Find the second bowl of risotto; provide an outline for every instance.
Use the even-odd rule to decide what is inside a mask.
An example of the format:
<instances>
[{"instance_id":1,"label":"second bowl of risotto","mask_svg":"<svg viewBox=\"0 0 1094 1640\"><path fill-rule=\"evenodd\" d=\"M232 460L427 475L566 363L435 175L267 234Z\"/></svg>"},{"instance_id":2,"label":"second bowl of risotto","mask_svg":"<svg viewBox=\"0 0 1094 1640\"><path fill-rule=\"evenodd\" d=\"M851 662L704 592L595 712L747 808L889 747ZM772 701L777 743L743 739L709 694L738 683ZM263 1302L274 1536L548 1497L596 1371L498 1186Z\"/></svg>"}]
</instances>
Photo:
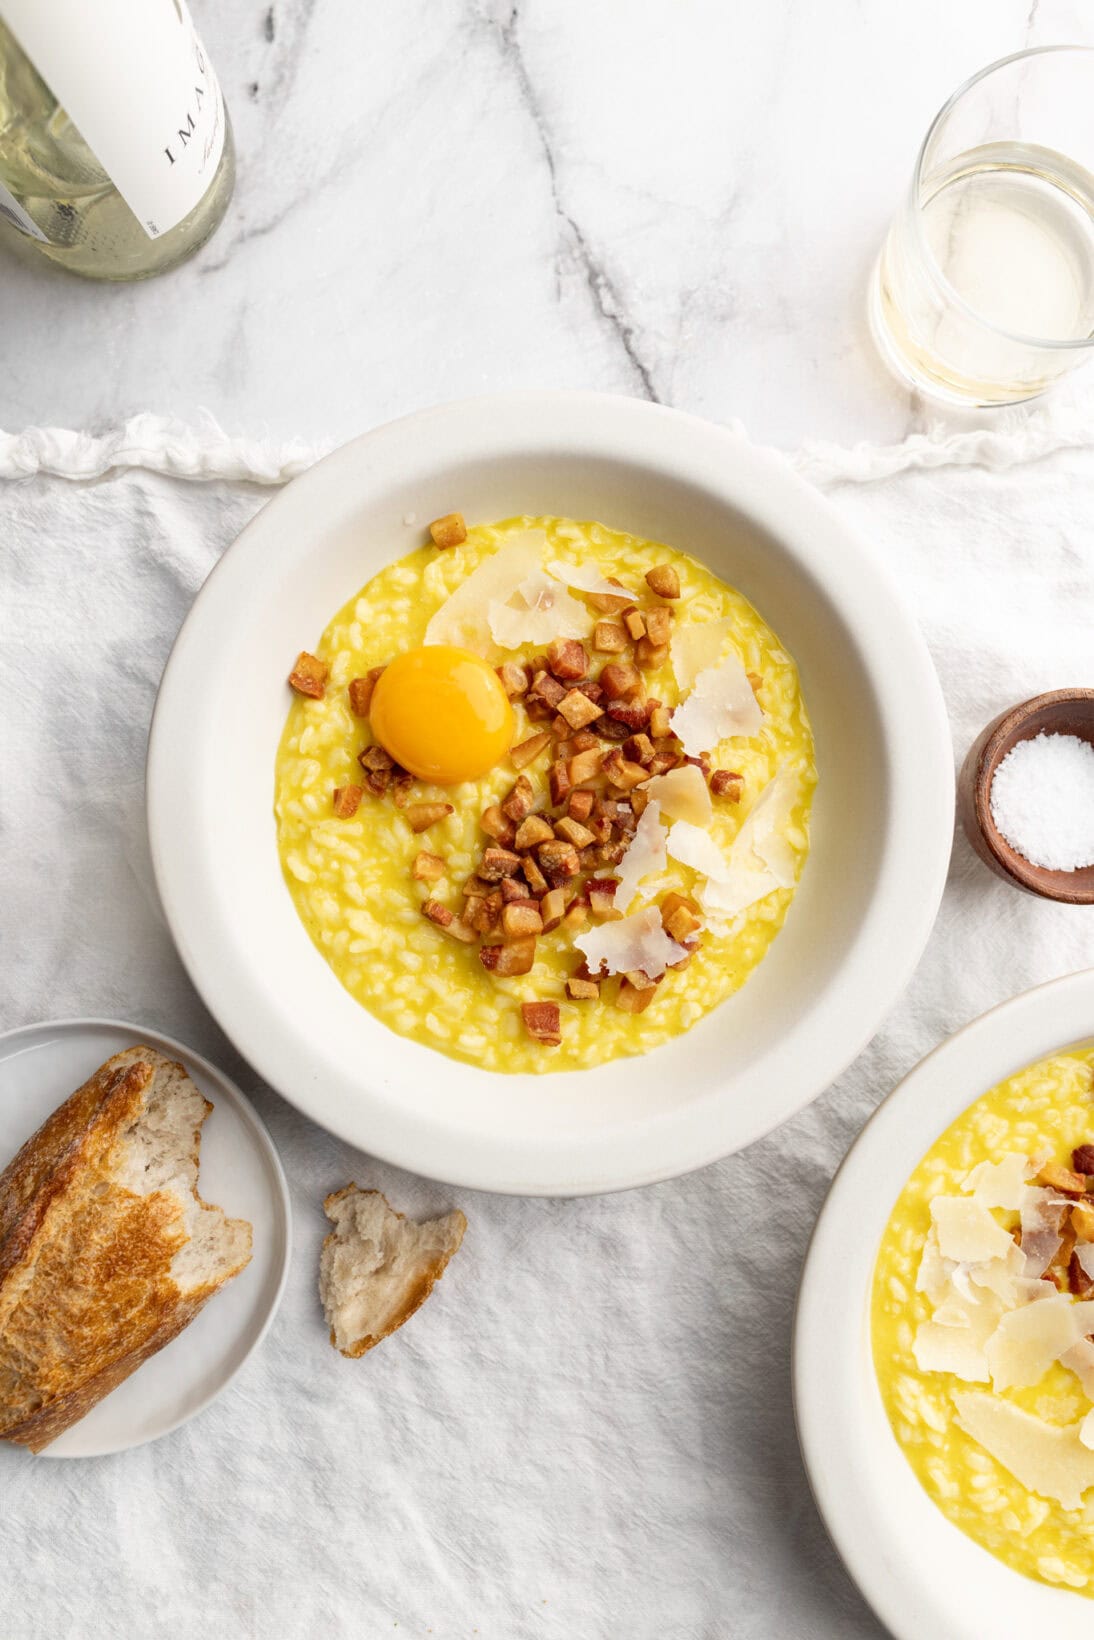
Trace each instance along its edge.
<instances>
[{"instance_id":1,"label":"second bowl of risotto","mask_svg":"<svg viewBox=\"0 0 1094 1640\"><path fill-rule=\"evenodd\" d=\"M184 962L224 1029L271 1083L324 1125L388 1160L459 1183L521 1192L574 1193L634 1185L699 1166L754 1139L819 1092L866 1040L912 970L932 924L949 856L953 768L944 708L924 645L870 551L783 465L713 426L644 404L584 395L518 395L428 410L354 441L288 487L240 536L200 594L166 669L149 748L149 821L157 881Z\"/></svg>"}]
</instances>

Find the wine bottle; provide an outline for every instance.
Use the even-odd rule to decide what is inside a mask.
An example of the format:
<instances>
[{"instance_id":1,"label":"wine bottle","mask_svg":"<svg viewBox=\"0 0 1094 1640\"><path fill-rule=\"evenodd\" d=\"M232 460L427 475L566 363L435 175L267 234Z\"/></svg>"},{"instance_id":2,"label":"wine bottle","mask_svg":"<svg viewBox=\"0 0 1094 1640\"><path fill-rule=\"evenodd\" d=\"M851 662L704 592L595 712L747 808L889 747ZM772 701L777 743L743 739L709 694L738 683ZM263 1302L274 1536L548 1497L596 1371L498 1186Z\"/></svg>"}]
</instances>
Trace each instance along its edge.
<instances>
[{"instance_id":1,"label":"wine bottle","mask_svg":"<svg viewBox=\"0 0 1094 1640\"><path fill-rule=\"evenodd\" d=\"M51 260L89 278L133 281L167 271L195 252L219 226L232 195L235 177L232 135L219 85L183 0L0 0L0 222L22 234Z\"/></svg>"}]
</instances>

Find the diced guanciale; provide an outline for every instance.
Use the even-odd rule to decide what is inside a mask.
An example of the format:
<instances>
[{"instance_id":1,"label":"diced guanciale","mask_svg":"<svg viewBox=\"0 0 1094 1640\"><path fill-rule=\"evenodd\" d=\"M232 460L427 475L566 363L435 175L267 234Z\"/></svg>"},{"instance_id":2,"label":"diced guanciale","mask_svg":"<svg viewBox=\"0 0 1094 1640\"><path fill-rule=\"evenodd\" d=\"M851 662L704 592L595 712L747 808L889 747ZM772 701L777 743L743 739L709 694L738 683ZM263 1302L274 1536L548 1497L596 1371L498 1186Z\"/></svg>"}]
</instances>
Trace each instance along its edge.
<instances>
[{"instance_id":1,"label":"diced guanciale","mask_svg":"<svg viewBox=\"0 0 1094 1640\"><path fill-rule=\"evenodd\" d=\"M1072 1153L1072 1167L1075 1172L1087 1175L1094 1175L1094 1144L1084 1144L1075 1148Z\"/></svg>"},{"instance_id":2,"label":"diced guanciale","mask_svg":"<svg viewBox=\"0 0 1094 1640\"><path fill-rule=\"evenodd\" d=\"M649 587L657 596L670 600L679 599L681 590L678 572L674 567L668 564L658 564L646 573L645 579Z\"/></svg>"},{"instance_id":3,"label":"diced guanciale","mask_svg":"<svg viewBox=\"0 0 1094 1640\"><path fill-rule=\"evenodd\" d=\"M595 841L594 834L579 822L568 816L564 816L555 823L554 831L556 836L571 844L579 850L585 848Z\"/></svg>"},{"instance_id":4,"label":"diced guanciale","mask_svg":"<svg viewBox=\"0 0 1094 1640\"><path fill-rule=\"evenodd\" d=\"M637 607L632 606L623 611L623 624L633 642L643 638L646 633L646 626L643 614Z\"/></svg>"},{"instance_id":5,"label":"diced guanciale","mask_svg":"<svg viewBox=\"0 0 1094 1640\"><path fill-rule=\"evenodd\" d=\"M568 908L563 919L563 926L572 932L583 926L587 919L588 914L586 905L580 899L575 899Z\"/></svg>"},{"instance_id":6,"label":"diced guanciale","mask_svg":"<svg viewBox=\"0 0 1094 1640\"><path fill-rule=\"evenodd\" d=\"M352 784L343 787L335 788L333 792L333 812L337 818L351 818L356 812L360 803L363 792L362 787Z\"/></svg>"},{"instance_id":7,"label":"diced guanciale","mask_svg":"<svg viewBox=\"0 0 1094 1640\"><path fill-rule=\"evenodd\" d=\"M537 850L537 861L544 875L552 886L561 886L580 873L580 861L576 850L571 844L559 839L541 844Z\"/></svg>"},{"instance_id":8,"label":"diced guanciale","mask_svg":"<svg viewBox=\"0 0 1094 1640\"><path fill-rule=\"evenodd\" d=\"M569 772L571 765L564 759L559 758L552 764L549 773L549 783L552 806L561 807L568 796L573 783Z\"/></svg>"},{"instance_id":9,"label":"diced guanciale","mask_svg":"<svg viewBox=\"0 0 1094 1640\"><path fill-rule=\"evenodd\" d=\"M591 814L595 800L595 794L588 790L573 790L569 795L567 806L567 812L570 817L583 825L587 822Z\"/></svg>"},{"instance_id":10,"label":"diced guanciale","mask_svg":"<svg viewBox=\"0 0 1094 1640\"><path fill-rule=\"evenodd\" d=\"M357 717L365 718L369 715L372 696L377 682L385 668L380 666L369 670L364 676L355 678L348 685L348 695L351 712Z\"/></svg>"},{"instance_id":11,"label":"diced guanciale","mask_svg":"<svg viewBox=\"0 0 1094 1640\"><path fill-rule=\"evenodd\" d=\"M523 877L514 876L501 879L500 888L503 905L520 900L528 900L530 896L530 891Z\"/></svg>"},{"instance_id":12,"label":"diced guanciale","mask_svg":"<svg viewBox=\"0 0 1094 1640\"><path fill-rule=\"evenodd\" d=\"M521 870L533 893L538 896L546 893L549 885L538 865L530 853L523 857Z\"/></svg>"},{"instance_id":13,"label":"diced guanciale","mask_svg":"<svg viewBox=\"0 0 1094 1640\"><path fill-rule=\"evenodd\" d=\"M560 639L553 642L548 646L547 655L549 669L556 678L563 681L573 681L584 677L588 668L588 657L583 645L579 641L571 639Z\"/></svg>"},{"instance_id":14,"label":"diced guanciale","mask_svg":"<svg viewBox=\"0 0 1094 1640\"><path fill-rule=\"evenodd\" d=\"M669 645L672 628L672 612L664 607L652 609L646 613L646 635L650 644L656 647L663 647Z\"/></svg>"},{"instance_id":15,"label":"diced guanciale","mask_svg":"<svg viewBox=\"0 0 1094 1640\"><path fill-rule=\"evenodd\" d=\"M507 939L512 939L539 935L543 930L542 920L537 904L527 899L522 901L514 901L504 906L502 913L502 931Z\"/></svg>"},{"instance_id":16,"label":"diced guanciale","mask_svg":"<svg viewBox=\"0 0 1094 1640\"><path fill-rule=\"evenodd\" d=\"M591 979L585 979L574 976L569 978L566 983L568 995L574 1000L594 1000L599 997L600 989L598 982Z\"/></svg>"},{"instance_id":17,"label":"diced guanciale","mask_svg":"<svg viewBox=\"0 0 1094 1640\"><path fill-rule=\"evenodd\" d=\"M485 881L492 884L498 883L502 878L516 874L521 868L521 859L519 855L499 847L486 847L478 868L478 874Z\"/></svg>"},{"instance_id":18,"label":"diced guanciale","mask_svg":"<svg viewBox=\"0 0 1094 1640\"><path fill-rule=\"evenodd\" d=\"M528 697L540 701L553 710L557 709L567 690L546 670L541 670L534 674Z\"/></svg>"},{"instance_id":19,"label":"diced guanciale","mask_svg":"<svg viewBox=\"0 0 1094 1640\"><path fill-rule=\"evenodd\" d=\"M648 700L635 699L626 701L616 701L608 709L609 715L622 730L614 737L621 740L627 738L628 734L644 730L648 724L650 713ZM598 733L606 733L598 723Z\"/></svg>"},{"instance_id":20,"label":"diced guanciale","mask_svg":"<svg viewBox=\"0 0 1094 1640\"><path fill-rule=\"evenodd\" d=\"M486 970L500 977L510 977L522 975L530 971L535 962L536 941L534 936L528 936L502 944L481 946L479 952L480 961Z\"/></svg>"},{"instance_id":21,"label":"diced guanciale","mask_svg":"<svg viewBox=\"0 0 1094 1640\"><path fill-rule=\"evenodd\" d=\"M681 945L701 928L702 920L697 902L689 896L678 892L670 892L661 903L660 910L662 925L668 935Z\"/></svg>"},{"instance_id":22,"label":"diced guanciale","mask_svg":"<svg viewBox=\"0 0 1094 1640\"><path fill-rule=\"evenodd\" d=\"M605 666L600 675L599 682L606 698L613 702L622 700L634 694L641 686L641 679L637 668L630 663L612 662Z\"/></svg>"},{"instance_id":23,"label":"diced guanciale","mask_svg":"<svg viewBox=\"0 0 1094 1640\"><path fill-rule=\"evenodd\" d=\"M631 606L633 600L630 594L621 586L619 594L603 593L592 593L586 595L587 601L596 612L603 614L614 615ZM618 585L614 578L609 578L612 585Z\"/></svg>"},{"instance_id":24,"label":"diced guanciale","mask_svg":"<svg viewBox=\"0 0 1094 1640\"><path fill-rule=\"evenodd\" d=\"M567 789L563 796L568 795L570 788L595 779L603 769L605 753L597 747L576 753L570 760L567 769ZM561 804L561 797L556 801Z\"/></svg>"},{"instance_id":25,"label":"diced guanciale","mask_svg":"<svg viewBox=\"0 0 1094 1640\"><path fill-rule=\"evenodd\" d=\"M593 646L596 651L607 654L623 652L627 648L629 640L628 635L621 622L610 620L598 621L594 630Z\"/></svg>"},{"instance_id":26,"label":"diced guanciale","mask_svg":"<svg viewBox=\"0 0 1094 1640\"><path fill-rule=\"evenodd\" d=\"M1082 1196L1086 1191L1086 1177L1072 1171L1057 1163L1049 1161L1042 1166L1037 1175L1037 1182L1067 1195Z\"/></svg>"},{"instance_id":27,"label":"diced guanciale","mask_svg":"<svg viewBox=\"0 0 1094 1640\"><path fill-rule=\"evenodd\" d=\"M433 826L453 812L453 805L441 802L409 804L405 811L406 818L413 832L420 833Z\"/></svg>"},{"instance_id":28,"label":"diced guanciale","mask_svg":"<svg viewBox=\"0 0 1094 1640\"><path fill-rule=\"evenodd\" d=\"M615 895L618 885L616 879L606 878L592 878L587 885L589 910L595 915L606 917L616 914Z\"/></svg>"},{"instance_id":29,"label":"diced guanciale","mask_svg":"<svg viewBox=\"0 0 1094 1640\"><path fill-rule=\"evenodd\" d=\"M660 702L651 701L649 703L650 708L649 723L649 732L654 740L666 738L672 733L671 726L671 716L668 708Z\"/></svg>"},{"instance_id":30,"label":"diced guanciale","mask_svg":"<svg viewBox=\"0 0 1094 1640\"><path fill-rule=\"evenodd\" d=\"M548 732L540 732L512 747L509 754L512 764L519 770L523 769L533 762L549 745L552 737Z\"/></svg>"},{"instance_id":31,"label":"diced guanciale","mask_svg":"<svg viewBox=\"0 0 1094 1640\"><path fill-rule=\"evenodd\" d=\"M412 876L419 881L437 881L445 875L445 862L443 858L422 849L416 854L412 867Z\"/></svg>"},{"instance_id":32,"label":"diced guanciale","mask_svg":"<svg viewBox=\"0 0 1094 1640\"><path fill-rule=\"evenodd\" d=\"M537 846L541 843L550 840L554 833L552 826L541 814L529 814L521 823L516 833L514 847L520 852Z\"/></svg>"},{"instance_id":33,"label":"diced guanciale","mask_svg":"<svg viewBox=\"0 0 1094 1640\"><path fill-rule=\"evenodd\" d=\"M425 917L442 928L446 928L454 921L454 916L451 910L440 902L430 899L423 902L421 909Z\"/></svg>"},{"instance_id":34,"label":"diced guanciale","mask_svg":"<svg viewBox=\"0 0 1094 1640\"><path fill-rule=\"evenodd\" d=\"M326 685L329 675L329 666L307 651L301 651L298 656L288 679L289 684L296 692L309 698L320 699L324 698Z\"/></svg>"},{"instance_id":35,"label":"diced guanciale","mask_svg":"<svg viewBox=\"0 0 1094 1640\"><path fill-rule=\"evenodd\" d=\"M738 774L729 770L717 769L712 772L710 780L710 788L713 795L723 797L732 802L739 801L743 791L743 778Z\"/></svg>"},{"instance_id":36,"label":"diced guanciale","mask_svg":"<svg viewBox=\"0 0 1094 1640\"><path fill-rule=\"evenodd\" d=\"M527 693L530 680L525 666L515 661L502 663L496 670L507 696L511 700L521 697Z\"/></svg>"},{"instance_id":37,"label":"diced guanciale","mask_svg":"<svg viewBox=\"0 0 1094 1640\"><path fill-rule=\"evenodd\" d=\"M467 540L467 528L462 514L455 512L432 521L429 527L429 533L435 545L442 549L453 547L461 544Z\"/></svg>"},{"instance_id":38,"label":"diced guanciale","mask_svg":"<svg viewBox=\"0 0 1094 1640\"><path fill-rule=\"evenodd\" d=\"M480 816L480 825L483 831L504 847L513 845L515 833L513 824L498 805L490 805Z\"/></svg>"},{"instance_id":39,"label":"diced guanciale","mask_svg":"<svg viewBox=\"0 0 1094 1640\"><path fill-rule=\"evenodd\" d=\"M652 984L642 988L636 987L625 976L620 985L616 998L616 1006L623 1011L633 1014L643 1013L651 1003L656 993L656 987Z\"/></svg>"},{"instance_id":40,"label":"diced guanciale","mask_svg":"<svg viewBox=\"0 0 1094 1640\"><path fill-rule=\"evenodd\" d=\"M526 1002L521 1004L521 1012L525 1027L531 1037L542 1044L555 1046L560 1045L562 1038L560 1019L560 1010L558 1004L549 1002Z\"/></svg>"},{"instance_id":41,"label":"diced guanciale","mask_svg":"<svg viewBox=\"0 0 1094 1640\"><path fill-rule=\"evenodd\" d=\"M579 730L602 716L602 709L583 692L573 688L558 704L558 711L571 729Z\"/></svg>"},{"instance_id":42,"label":"diced guanciale","mask_svg":"<svg viewBox=\"0 0 1094 1640\"><path fill-rule=\"evenodd\" d=\"M539 906L543 932L549 932L561 923L566 909L566 897L564 888L559 887L551 889L541 898Z\"/></svg>"},{"instance_id":43,"label":"diced guanciale","mask_svg":"<svg viewBox=\"0 0 1094 1640\"><path fill-rule=\"evenodd\" d=\"M624 757L643 766L648 766L655 755L653 745L646 732L641 732L628 738L622 747Z\"/></svg>"},{"instance_id":44,"label":"diced guanciale","mask_svg":"<svg viewBox=\"0 0 1094 1640\"><path fill-rule=\"evenodd\" d=\"M520 774L501 805L501 812L517 825L531 810L534 802L534 790L527 776Z\"/></svg>"},{"instance_id":45,"label":"diced guanciale","mask_svg":"<svg viewBox=\"0 0 1094 1640\"><path fill-rule=\"evenodd\" d=\"M668 644L656 645L649 636L644 636L635 644L635 663L641 670L654 671L662 667L667 661L669 654Z\"/></svg>"}]
</instances>

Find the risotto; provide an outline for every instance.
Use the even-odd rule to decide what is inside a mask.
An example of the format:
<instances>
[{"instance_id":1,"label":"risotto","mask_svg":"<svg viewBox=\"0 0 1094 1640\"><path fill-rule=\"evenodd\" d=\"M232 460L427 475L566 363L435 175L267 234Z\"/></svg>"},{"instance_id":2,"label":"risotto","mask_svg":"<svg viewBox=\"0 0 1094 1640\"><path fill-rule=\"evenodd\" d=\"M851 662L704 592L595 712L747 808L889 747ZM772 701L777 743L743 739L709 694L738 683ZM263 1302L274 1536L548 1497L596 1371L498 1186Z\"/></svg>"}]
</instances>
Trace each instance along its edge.
<instances>
[{"instance_id":1,"label":"risotto","mask_svg":"<svg viewBox=\"0 0 1094 1640\"><path fill-rule=\"evenodd\" d=\"M898 1200L879 1250L873 1286L872 1329L875 1370L893 1432L923 1487L951 1521L1013 1569L1045 1582L1094 1596L1094 1291L1094 1171L1093 1049L1062 1051L1001 1083L965 1111L919 1163Z\"/></svg>"},{"instance_id":2,"label":"risotto","mask_svg":"<svg viewBox=\"0 0 1094 1640\"><path fill-rule=\"evenodd\" d=\"M275 769L275 815L283 872L302 922L343 987L393 1031L498 1073L576 1070L652 1049L685 1031L740 987L760 963L785 920L808 849L809 812L816 775L811 731L793 660L749 601L684 553L592 523L525 517L456 531L452 547L425 546L383 569L332 618L313 656L301 655ZM396 703L387 689L385 724L427 710L430 667L441 662L436 621L464 608L455 597L533 539L544 543L536 587L558 576L557 612L578 610L586 626L567 645L596 653L600 681L557 684L542 673L544 641L516 642L522 627L503 633L500 618L535 621L536 608L490 605L505 647L482 647L511 701L513 752L472 779L432 783L393 763L376 742L383 671L398 657L408 676ZM748 672L758 726L686 761L666 725L727 725L725 674ZM575 941L611 943L613 927L645 940L626 973ZM702 830L673 809L689 776L701 790L687 795L703 809ZM629 918L611 907L610 897L630 869L638 873ZM604 699L612 664L641 681L621 700ZM526 923L533 931L534 957L525 973L508 971ZM511 946L474 933L494 901ZM647 995L643 953L652 940L665 953ZM588 876L566 880L569 842ZM548 767L555 810L542 817ZM516 856L523 838L550 838ZM678 765L663 791L656 771ZM546 914L557 885L559 922ZM714 664L721 635L729 654ZM489 735L508 733L500 716ZM647 909L660 896L660 920Z\"/></svg>"}]
</instances>

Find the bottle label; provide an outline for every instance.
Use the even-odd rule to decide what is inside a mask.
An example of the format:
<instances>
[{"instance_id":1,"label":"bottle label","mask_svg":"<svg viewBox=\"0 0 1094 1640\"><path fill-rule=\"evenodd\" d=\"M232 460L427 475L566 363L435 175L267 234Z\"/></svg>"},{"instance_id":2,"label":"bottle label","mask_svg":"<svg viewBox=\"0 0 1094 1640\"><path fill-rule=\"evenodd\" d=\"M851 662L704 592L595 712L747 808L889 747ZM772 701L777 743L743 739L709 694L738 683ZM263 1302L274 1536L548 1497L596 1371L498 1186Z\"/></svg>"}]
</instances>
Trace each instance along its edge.
<instances>
[{"instance_id":1,"label":"bottle label","mask_svg":"<svg viewBox=\"0 0 1094 1640\"><path fill-rule=\"evenodd\" d=\"M44 243L48 243L47 237L19 203L0 181L0 218L5 219L22 232Z\"/></svg>"},{"instance_id":2,"label":"bottle label","mask_svg":"<svg viewBox=\"0 0 1094 1640\"><path fill-rule=\"evenodd\" d=\"M214 177L222 155L225 136L225 112L219 85L183 0L43 0L0 0L0 14L151 240L172 229L199 204Z\"/></svg>"}]
</instances>

